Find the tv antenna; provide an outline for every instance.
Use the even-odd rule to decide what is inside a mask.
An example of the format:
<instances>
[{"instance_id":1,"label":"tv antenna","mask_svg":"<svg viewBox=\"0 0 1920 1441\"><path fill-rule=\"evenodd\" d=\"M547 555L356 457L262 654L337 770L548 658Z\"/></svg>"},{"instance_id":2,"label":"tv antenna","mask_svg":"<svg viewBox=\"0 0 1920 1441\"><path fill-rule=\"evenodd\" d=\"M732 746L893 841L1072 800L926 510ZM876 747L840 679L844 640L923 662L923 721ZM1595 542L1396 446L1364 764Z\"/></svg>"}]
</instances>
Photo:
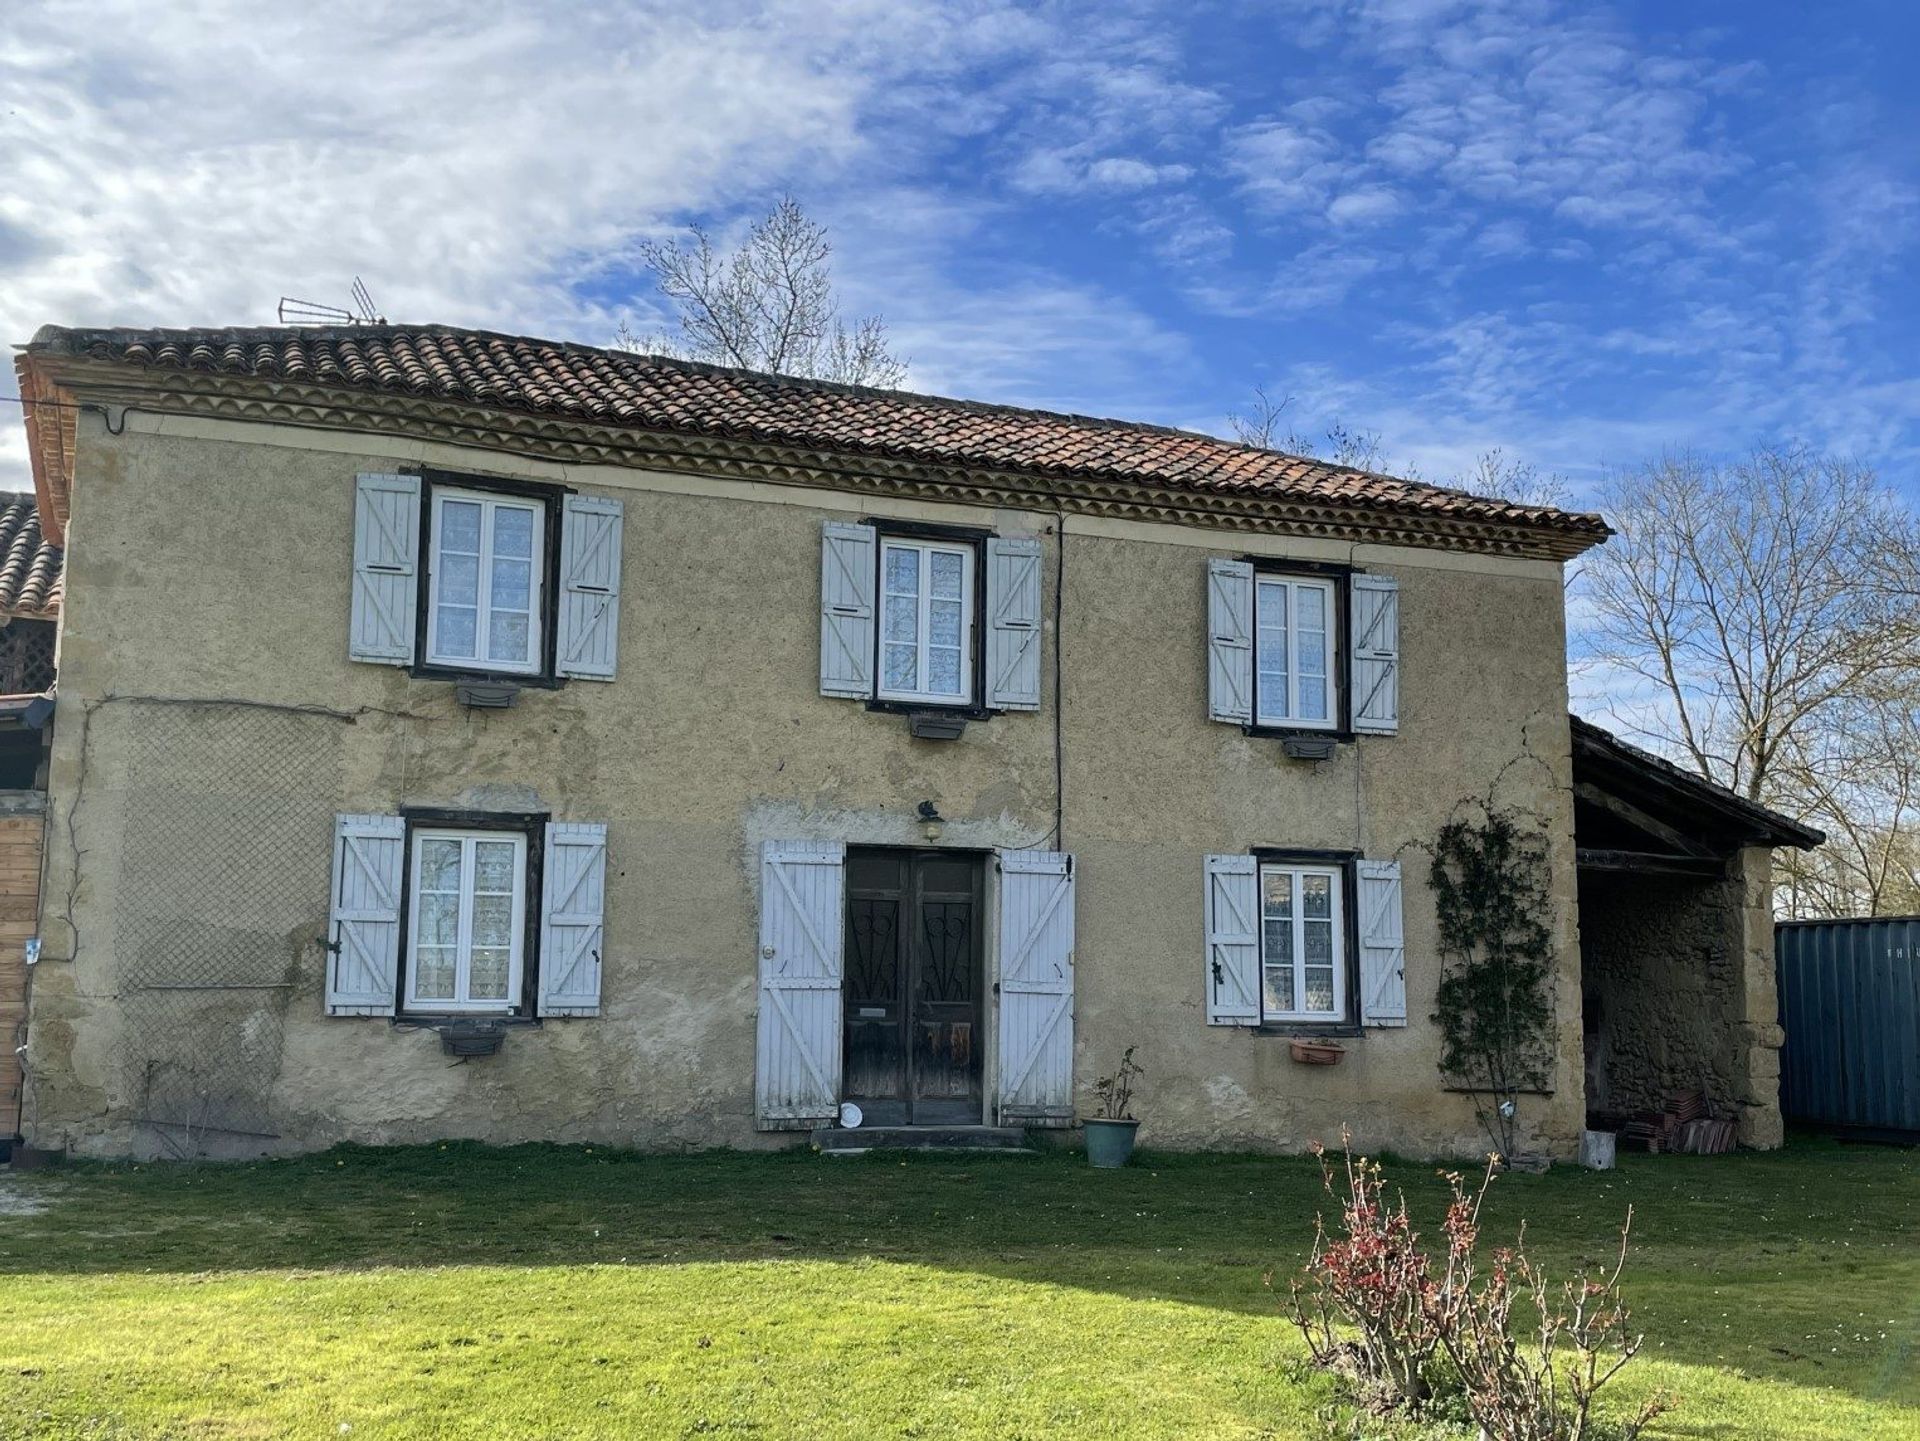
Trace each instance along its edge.
<instances>
[{"instance_id":1,"label":"tv antenna","mask_svg":"<svg viewBox=\"0 0 1920 1441\"><path fill-rule=\"evenodd\" d=\"M352 309L285 296L280 297L277 314L282 325L329 325L340 326L385 324L385 318L377 312L371 294L360 277L356 276L353 281L350 294L353 305Z\"/></svg>"}]
</instances>

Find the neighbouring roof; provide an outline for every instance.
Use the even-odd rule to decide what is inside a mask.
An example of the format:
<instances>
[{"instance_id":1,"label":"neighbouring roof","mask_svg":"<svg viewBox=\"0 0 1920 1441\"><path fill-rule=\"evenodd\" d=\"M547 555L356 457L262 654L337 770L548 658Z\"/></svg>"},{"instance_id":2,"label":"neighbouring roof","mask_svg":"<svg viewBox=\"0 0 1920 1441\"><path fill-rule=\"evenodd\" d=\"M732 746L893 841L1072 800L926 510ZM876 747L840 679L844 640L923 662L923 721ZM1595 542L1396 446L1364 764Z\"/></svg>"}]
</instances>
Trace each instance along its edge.
<instances>
[{"instance_id":1,"label":"neighbouring roof","mask_svg":"<svg viewBox=\"0 0 1920 1441\"><path fill-rule=\"evenodd\" d=\"M23 388L37 359L109 363L160 376L213 378L408 397L632 431L754 442L812 455L869 457L953 470L1144 487L1199 496L1290 499L1361 517L1388 517L1415 534L1473 525L1516 538L1502 549L1564 558L1604 539L1611 531L1600 517L1514 503L1151 425L827 383L553 341L438 326L160 330L42 328L21 358ZM67 439L48 427L49 442Z\"/></svg>"},{"instance_id":2,"label":"neighbouring roof","mask_svg":"<svg viewBox=\"0 0 1920 1441\"><path fill-rule=\"evenodd\" d=\"M63 586L63 550L44 540L34 494L0 494L0 615L13 617L50 618L58 614Z\"/></svg>"},{"instance_id":3,"label":"neighbouring roof","mask_svg":"<svg viewBox=\"0 0 1920 1441\"><path fill-rule=\"evenodd\" d=\"M1811 849L1825 842L1826 834L1702 777L1577 716L1570 716L1576 801L1583 785L1596 787L1634 807L1654 815L1676 830L1719 845L1757 845Z\"/></svg>"}]
</instances>

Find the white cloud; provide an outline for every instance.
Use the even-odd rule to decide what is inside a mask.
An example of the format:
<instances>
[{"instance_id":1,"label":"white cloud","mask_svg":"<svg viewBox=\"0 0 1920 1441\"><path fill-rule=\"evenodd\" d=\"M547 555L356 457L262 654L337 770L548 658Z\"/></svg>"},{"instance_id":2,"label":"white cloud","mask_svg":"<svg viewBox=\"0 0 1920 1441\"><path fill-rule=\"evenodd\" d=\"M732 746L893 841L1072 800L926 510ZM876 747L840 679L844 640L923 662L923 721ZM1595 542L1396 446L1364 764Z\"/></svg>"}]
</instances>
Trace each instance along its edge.
<instances>
[{"instance_id":1,"label":"white cloud","mask_svg":"<svg viewBox=\"0 0 1920 1441\"><path fill-rule=\"evenodd\" d=\"M660 0L596 8L432 0L401 6L278 7L233 0L181 8L108 0L84 7L17 7L0 35L0 339L23 341L41 324L271 324L281 294L339 302L359 274L389 318L494 327L602 341L631 313L637 241L703 215L725 219L791 188L822 214L859 214L859 197L885 194L947 140L1005 123L1024 73L1086 90L1096 111L1163 127L1175 114L1207 119L1209 96L1138 65L1062 68L1056 25L1009 1L723 0L694 9ZM900 216L866 217L867 233L840 231L842 263L866 250L912 252L925 283L913 302L937 313L955 282L935 261L957 243L960 227L909 234ZM1080 163L1086 182L1119 191L1181 179L1180 163L1115 151ZM1036 356L1077 342L1094 310L1033 301L1020 334ZM958 324L951 361L941 333L915 328L911 348L930 375L972 373L981 344ZM17 417L0 416L0 483L24 484L23 446ZM1165 350L1166 337L1111 324L1100 342ZM984 70L1004 76L1004 92L977 82ZM1065 328L1058 344L1041 333L1050 317Z\"/></svg>"},{"instance_id":2,"label":"white cloud","mask_svg":"<svg viewBox=\"0 0 1920 1441\"><path fill-rule=\"evenodd\" d=\"M1477 254L1487 258L1503 258L1526 254L1530 248L1526 223L1516 218L1508 218L1485 225L1472 240L1471 247Z\"/></svg>"},{"instance_id":3,"label":"white cloud","mask_svg":"<svg viewBox=\"0 0 1920 1441\"><path fill-rule=\"evenodd\" d=\"M1368 186L1338 194L1327 206L1327 218L1337 226L1366 226L1379 224L1398 216L1404 202L1398 192L1383 186Z\"/></svg>"},{"instance_id":4,"label":"white cloud","mask_svg":"<svg viewBox=\"0 0 1920 1441\"><path fill-rule=\"evenodd\" d=\"M1324 207L1331 191L1356 170L1352 162L1340 158L1337 143L1325 133L1275 121L1264 121L1241 127L1227 135L1224 160L1229 173L1238 179L1243 193L1255 204L1270 211L1285 212Z\"/></svg>"}]
</instances>

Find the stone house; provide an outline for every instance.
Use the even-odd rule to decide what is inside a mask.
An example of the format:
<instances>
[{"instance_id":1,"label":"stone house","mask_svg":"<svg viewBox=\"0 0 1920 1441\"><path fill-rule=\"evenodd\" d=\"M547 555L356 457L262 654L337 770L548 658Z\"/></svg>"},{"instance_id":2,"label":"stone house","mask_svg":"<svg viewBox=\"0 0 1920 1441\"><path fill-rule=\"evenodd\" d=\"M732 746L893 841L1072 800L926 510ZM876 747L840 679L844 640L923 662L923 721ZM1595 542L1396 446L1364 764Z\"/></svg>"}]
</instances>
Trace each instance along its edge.
<instances>
[{"instance_id":1,"label":"stone house","mask_svg":"<svg viewBox=\"0 0 1920 1441\"><path fill-rule=\"evenodd\" d=\"M1419 849L1461 804L1488 795L1537 819L1550 838L1555 956L1550 1076L1523 1109L1529 1145L1569 1155L1586 1116L1576 750L1566 706L1562 565L1608 534L1600 518L1502 502L1149 426L837 386L440 326L224 331L42 330L18 359L41 523L66 550L44 887L26 1038L25 1138L86 1154L226 1154L451 1137L676 1146L780 1144L860 1112L867 1126L1069 1127L1099 1074L1136 1046L1147 1145L1291 1149L1350 1127L1362 1144L1432 1155L1480 1149L1471 1102L1438 1073L1436 925ZM1338 1065L1297 1064L1298 1037L1339 1039ZM1740 1074L1753 1031L1728 1031L1723 1063Z\"/></svg>"}]
</instances>

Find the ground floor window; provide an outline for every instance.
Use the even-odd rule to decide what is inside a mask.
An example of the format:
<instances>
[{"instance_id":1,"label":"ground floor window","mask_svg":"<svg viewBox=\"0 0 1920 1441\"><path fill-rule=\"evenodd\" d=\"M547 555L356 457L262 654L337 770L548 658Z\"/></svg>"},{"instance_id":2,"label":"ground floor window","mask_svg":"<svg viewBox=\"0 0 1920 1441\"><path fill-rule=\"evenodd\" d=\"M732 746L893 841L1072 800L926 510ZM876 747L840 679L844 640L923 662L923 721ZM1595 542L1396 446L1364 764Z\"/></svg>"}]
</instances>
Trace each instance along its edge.
<instances>
[{"instance_id":1,"label":"ground floor window","mask_svg":"<svg viewBox=\"0 0 1920 1441\"><path fill-rule=\"evenodd\" d=\"M509 1012L521 1005L525 956L528 854L527 835L512 831L417 827L411 834L411 915L406 962L406 1006L411 1011Z\"/></svg>"},{"instance_id":2,"label":"ground floor window","mask_svg":"<svg viewBox=\"0 0 1920 1441\"><path fill-rule=\"evenodd\" d=\"M1345 904L1342 867L1268 862L1259 867L1261 908L1262 1016L1267 1021L1324 1022L1345 1020L1347 1012L1345 937Z\"/></svg>"}]
</instances>

